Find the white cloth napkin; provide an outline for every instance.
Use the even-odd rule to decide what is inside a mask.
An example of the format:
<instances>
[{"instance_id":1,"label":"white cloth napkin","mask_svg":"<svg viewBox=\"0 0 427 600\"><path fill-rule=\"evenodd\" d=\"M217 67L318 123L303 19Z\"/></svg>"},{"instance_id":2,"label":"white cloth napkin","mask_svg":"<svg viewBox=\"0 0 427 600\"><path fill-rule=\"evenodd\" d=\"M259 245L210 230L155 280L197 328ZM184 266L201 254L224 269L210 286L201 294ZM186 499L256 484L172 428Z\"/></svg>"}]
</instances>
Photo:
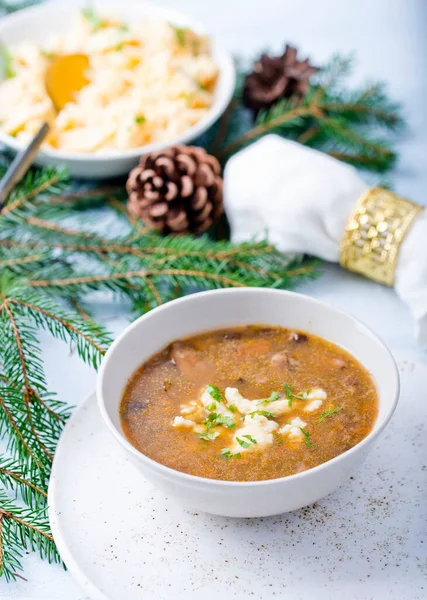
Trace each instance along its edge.
<instances>
[{"instance_id":1,"label":"white cloth napkin","mask_svg":"<svg viewBox=\"0 0 427 600\"><path fill-rule=\"evenodd\" d=\"M230 224L233 243L266 237L283 252L310 254L332 262L339 262L339 249L346 222L358 199L368 188L356 169L317 151L275 135L269 135L241 151L229 160L224 173L224 196L225 208ZM419 342L427 346L427 211L423 211L414 221L401 246L395 276L395 290L408 305L417 322Z\"/></svg>"}]
</instances>

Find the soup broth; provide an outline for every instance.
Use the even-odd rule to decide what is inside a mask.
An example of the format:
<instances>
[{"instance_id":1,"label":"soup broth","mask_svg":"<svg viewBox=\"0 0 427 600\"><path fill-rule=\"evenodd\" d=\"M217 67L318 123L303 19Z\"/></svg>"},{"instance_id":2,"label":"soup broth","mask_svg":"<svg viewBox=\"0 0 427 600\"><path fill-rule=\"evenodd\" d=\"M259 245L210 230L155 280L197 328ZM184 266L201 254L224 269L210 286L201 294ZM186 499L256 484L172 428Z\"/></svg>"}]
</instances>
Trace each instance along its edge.
<instances>
[{"instance_id":1,"label":"soup broth","mask_svg":"<svg viewBox=\"0 0 427 600\"><path fill-rule=\"evenodd\" d=\"M365 368L346 351L315 335L277 327L248 326L212 331L172 343L141 366L128 381L120 407L122 427L128 440L142 453L161 464L189 474L221 480L238 481L266 480L295 474L324 463L359 443L371 431L377 415L378 399L374 382Z\"/></svg>"}]
</instances>

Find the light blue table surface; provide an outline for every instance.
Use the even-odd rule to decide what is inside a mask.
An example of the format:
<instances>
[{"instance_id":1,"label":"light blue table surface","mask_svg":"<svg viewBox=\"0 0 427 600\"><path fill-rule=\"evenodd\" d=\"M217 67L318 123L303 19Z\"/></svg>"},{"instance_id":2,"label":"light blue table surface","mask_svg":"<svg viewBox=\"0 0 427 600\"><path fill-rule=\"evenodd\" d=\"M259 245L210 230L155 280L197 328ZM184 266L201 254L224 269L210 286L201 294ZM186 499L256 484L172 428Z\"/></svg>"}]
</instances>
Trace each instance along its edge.
<instances>
[{"instance_id":1,"label":"light blue table surface","mask_svg":"<svg viewBox=\"0 0 427 600\"><path fill-rule=\"evenodd\" d=\"M409 127L399 143L400 161L392 177L395 191L417 202L427 203L427 2L422 0L263 0L162 0L165 6L174 7L202 21L234 53L250 56L267 47L280 51L285 41L295 44L316 63L323 63L335 52L355 52L358 63L354 77L355 82L371 79L386 80L391 96L403 103ZM357 316L381 336L390 347L401 365L416 365L410 389L426 398L427 353L415 346L412 317L391 290L345 272L334 266L327 266L321 279L304 285L298 290L324 300ZM8 584L0 580L0 600L78 600L84 597L70 576L59 567L41 562L35 554L24 557L25 577L29 580ZM64 346L43 335L43 350L50 387L58 392L61 399L77 406L95 386L95 374ZM427 597L427 584L422 591L422 576L419 565L415 564L417 552L409 547L406 556L407 589L399 594L402 600L416 600ZM383 564L378 561L378 578L372 581L372 596L359 596L356 579L349 584L348 597L355 600L392 598L387 590L388 571L382 572ZM115 333L126 325L126 307L116 304L96 307L96 312ZM412 452L427 454L427 435L422 435L416 448L402 441L401 451L411 461ZM378 532L390 546L391 558L398 549L386 528ZM427 491L425 472L413 484ZM407 521L413 508L409 502L401 517ZM330 599L337 598L332 581ZM426 510L420 526L425 527Z\"/></svg>"}]
</instances>

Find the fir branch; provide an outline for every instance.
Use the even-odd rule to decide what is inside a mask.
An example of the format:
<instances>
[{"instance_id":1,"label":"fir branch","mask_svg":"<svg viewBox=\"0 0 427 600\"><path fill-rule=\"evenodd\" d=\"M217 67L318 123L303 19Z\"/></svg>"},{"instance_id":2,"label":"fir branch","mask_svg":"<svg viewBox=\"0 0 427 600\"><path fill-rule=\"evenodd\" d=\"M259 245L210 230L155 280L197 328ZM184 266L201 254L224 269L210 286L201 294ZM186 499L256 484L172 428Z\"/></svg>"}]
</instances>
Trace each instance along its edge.
<instances>
[{"instance_id":1,"label":"fir branch","mask_svg":"<svg viewBox=\"0 0 427 600\"><path fill-rule=\"evenodd\" d=\"M59 204L63 206L65 205L69 208L80 209L89 205L92 207L92 202L100 202L103 206L105 203L105 199L109 197L124 196L124 189L122 185L108 185L106 186L97 186L91 189L84 188L78 191L65 191L55 196L50 197L46 200L52 204Z\"/></svg>"},{"instance_id":2,"label":"fir branch","mask_svg":"<svg viewBox=\"0 0 427 600\"><path fill-rule=\"evenodd\" d=\"M40 328L48 329L53 336L65 341L75 342L80 357L86 362L97 368L101 358L112 341L110 337L101 327L81 317L76 313L72 313L62 310L58 305L53 303L50 299L30 294L24 294L24 298L16 296L8 301L9 304L15 304L23 309L21 314L34 321Z\"/></svg>"},{"instance_id":3,"label":"fir branch","mask_svg":"<svg viewBox=\"0 0 427 600\"><path fill-rule=\"evenodd\" d=\"M385 155L382 161L378 156L371 156L361 153L352 153L352 154L335 150L332 150L327 153L332 157L352 165L356 167L381 173L383 172L387 172L395 161L395 155L389 156Z\"/></svg>"},{"instance_id":4,"label":"fir branch","mask_svg":"<svg viewBox=\"0 0 427 600\"><path fill-rule=\"evenodd\" d=\"M353 121L357 121L361 123L367 123L374 122L385 125L386 127L393 128L401 127L403 124L402 117L398 112L398 108L388 110L383 106L379 106L374 103L372 105L362 102L363 94L361 98L346 102L333 100L324 102L322 108L328 113L335 113L340 115L344 118Z\"/></svg>"},{"instance_id":5,"label":"fir branch","mask_svg":"<svg viewBox=\"0 0 427 600\"><path fill-rule=\"evenodd\" d=\"M303 106L286 109L282 111L277 111L277 105L273 111L261 113L259 120L255 126L224 148L219 154L220 158L231 155L245 145L268 133L272 133L284 126L298 121L301 117L312 116L313 109L307 106ZM280 103L280 109L286 103Z\"/></svg>"},{"instance_id":6,"label":"fir branch","mask_svg":"<svg viewBox=\"0 0 427 600\"><path fill-rule=\"evenodd\" d=\"M223 286L245 287L244 283L206 271L199 271L172 269L155 270L142 269L142 270L122 272L113 272L101 275L92 275L76 277L66 279L42 280L30 280L26 282L27 286L35 288L46 288L52 291L56 288L60 288L67 287L75 290L83 288L85 291L102 289L102 284L105 284L107 289L114 291L123 291L123 284L118 283L123 280L127 283L131 283L134 279L145 278L155 275L161 275L165 277L186 277L190 285L194 284L193 277L195 280L202 279L205 284L209 281L217 282Z\"/></svg>"},{"instance_id":7,"label":"fir branch","mask_svg":"<svg viewBox=\"0 0 427 600\"><path fill-rule=\"evenodd\" d=\"M334 152L339 157L361 168L365 168L379 172L386 172L393 167L396 157L388 133L402 128L403 122L400 106L388 99L382 84L370 84L359 90L349 91L344 79L351 73L353 62L350 58L336 56L330 63L312 78L312 84L309 91L303 99L293 98L279 100L272 108L260 112L254 125L233 139L226 138L222 148L218 152L219 159L224 159L249 143L268 133L275 133L330 153ZM371 129L388 134L376 139L372 138ZM242 120L239 112L235 110L235 118Z\"/></svg>"},{"instance_id":8,"label":"fir branch","mask_svg":"<svg viewBox=\"0 0 427 600\"><path fill-rule=\"evenodd\" d=\"M340 93L343 87L343 82L351 75L355 65L355 57L351 54L347 55L343 55L336 53L331 58L312 78L313 85L318 86L323 89L327 90L331 93L335 92Z\"/></svg>"},{"instance_id":9,"label":"fir branch","mask_svg":"<svg viewBox=\"0 0 427 600\"><path fill-rule=\"evenodd\" d=\"M34 390L36 386L42 384L44 389L44 375L42 371L40 361L36 359L35 348L35 341L33 335L33 330L28 327L24 329L22 322L19 323L8 301L4 299L2 307L0 307L0 316L7 315L3 322L9 323L2 329L6 339L10 330L14 339L14 343L13 347L8 347L5 341L6 346L0 351L0 355L4 365L4 369L14 385L23 389L22 397L25 410L26 424L39 449L51 463L53 459L53 455L46 445L43 440L44 436L38 431L34 421L31 404L33 396L35 395ZM34 373L31 377L28 370L27 362L31 357ZM30 382L30 376L32 380L32 385ZM24 330L25 332L25 338L23 335Z\"/></svg>"},{"instance_id":10,"label":"fir branch","mask_svg":"<svg viewBox=\"0 0 427 600\"><path fill-rule=\"evenodd\" d=\"M21 428L8 405L7 405L2 393L0 396L0 438L4 438L8 434L8 449L20 458L21 463L27 467L29 463L33 462L36 467L41 471L43 471L45 467L41 461L36 455L30 445L30 441L27 441Z\"/></svg>"},{"instance_id":11,"label":"fir branch","mask_svg":"<svg viewBox=\"0 0 427 600\"><path fill-rule=\"evenodd\" d=\"M154 298L155 302L157 306L158 306L164 303L161 297L159 292L155 286L152 280L152 277L148 276L147 275L144 279L144 283L146 284Z\"/></svg>"},{"instance_id":12,"label":"fir branch","mask_svg":"<svg viewBox=\"0 0 427 600\"><path fill-rule=\"evenodd\" d=\"M41 505L45 505L47 498L47 492L41 487L43 484L36 485L33 481L37 481L37 471L30 472L31 481L25 477L25 472L19 462L7 457L0 455L0 481L6 489L14 489L18 488L25 503L29 506L38 509Z\"/></svg>"},{"instance_id":13,"label":"fir branch","mask_svg":"<svg viewBox=\"0 0 427 600\"><path fill-rule=\"evenodd\" d=\"M390 156L394 153L386 146L386 142L373 140L365 136L359 135L358 133L347 126L345 119L328 117L322 115L317 119L319 129L325 131L331 140L335 140L339 143L347 144L352 148L364 150L373 154L376 154Z\"/></svg>"},{"instance_id":14,"label":"fir branch","mask_svg":"<svg viewBox=\"0 0 427 600\"><path fill-rule=\"evenodd\" d=\"M17 241L14 246L20 251L16 253L10 253L10 257L5 252L0 258L0 271L4 269L9 269L16 273L26 272L28 265L34 265L36 264L42 266L50 256L50 253L45 250L42 250L34 254L28 253L28 249L24 247ZM1 240L0 245L5 241Z\"/></svg>"},{"instance_id":15,"label":"fir branch","mask_svg":"<svg viewBox=\"0 0 427 600\"><path fill-rule=\"evenodd\" d=\"M50 562L62 562L55 546L45 508L43 507L37 510L33 508L22 508L9 499L5 491L0 490L0 576L3 575L7 581L18 577L17 571L22 570L22 558L23 550L37 550L41 558L45 558Z\"/></svg>"},{"instance_id":16,"label":"fir branch","mask_svg":"<svg viewBox=\"0 0 427 600\"><path fill-rule=\"evenodd\" d=\"M9 381L19 389L23 388L25 396L25 402L29 404L29 394L34 387L46 390L44 375L35 327L19 317L11 306L9 298L4 298L0 310L0 329L2 341L0 352L4 372ZM31 370L28 369L27 361L31 361Z\"/></svg>"},{"instance_id":17,"label":"fir branch","mask_svg":"<svg viewBox=\"0 0 427 600\"><path fill-rule=\"evenodd\" d=\"M55 168L48 168L40 170L32 170L26 175L24 179L15 189L10 196L6 204L0 211L0 215L4 217L13 211L17 211L25 204L44 193L54 194L59 193L62 189L61 184L66 182L68 178L67 174L65 170L59 170Z\"/></svg>"}]
</instances>

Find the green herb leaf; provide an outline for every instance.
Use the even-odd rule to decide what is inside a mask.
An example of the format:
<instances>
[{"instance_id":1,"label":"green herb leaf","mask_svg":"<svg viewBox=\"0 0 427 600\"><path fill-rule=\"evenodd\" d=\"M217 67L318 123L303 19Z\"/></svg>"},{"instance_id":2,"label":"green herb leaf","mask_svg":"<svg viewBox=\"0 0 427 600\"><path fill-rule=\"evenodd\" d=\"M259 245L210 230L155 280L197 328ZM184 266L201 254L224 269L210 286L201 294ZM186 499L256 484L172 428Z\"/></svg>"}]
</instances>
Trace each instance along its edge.
<instances>
[{"instance_id":1,"label":"green herb leaf","mask_svg":"<svg viewBox=\"0 0 427 600\"><path fill-rule=\"evenodd\" d=\"M285 392L286 398L288 399L292 399L293 395L291 388L288 383L284 383L283 385Z\"/></svg>"},{"instance_id":2,"label":"green herb leaf","mask_svg":"<svg viewBox=\"0 0 427 600\"><path fill-rule=\"evenodd\" d=\"M138 125L142 124L146 122L146 119L144 115L139 115L135 117L135 121Z\"/></svg>"},{"instance_id":3,"label":"green herb leaf","mask_svg":"<svg viewBox=\"0 0 427 600\"><path fill-rule=\"evenodd\" d=\"M224 448L221 450L221 454L223 457L231 459L232 458L240 458L242 454L238 453L232 454L229 448Z\"/></svg>"},{"instance_id":4,"label":"green herb leaf","mask_svg":"<svg viewBox=\"0 0 427 600\"><path fill-rule=\"evenodd\" d=\"M263 399L257 402L257 405L261 405L259 404L274 402L280 399L281 397L278 391L272 391L269 397L265 399Z\"/></svg>"},{"instance_id":5,"label":"green herb leaf","mask_svg":"<svg viewBox=\"0 0 427 600\"><path fill-rule=\"evenodd\" d=\"M308 396L308 392L306 391L299 395L293 393L291 388L288 383L284 383L283 385L285 392L286 397L288 401L288 407L292 407L292 403L293 399L307 400Z\"/></svg>"},{"instance_id":6,"label":"green herb leaf","mask_svg":"<svg viewBox=\"0 0 427 600\"><path fill-rule=\"evenodd\" d=\"M2 68L0 70L0 76L3 76L4 79L8 79L13 78L15 74L12 67L12 58L8 50L4 45L0 45L0 64Z\"/></svg>"},{"instance_id":7,"label":"green herb leaf","mask_svg":"<svg viewBox=\"0 0 427 600\"><path fill-rule=\"evenodd\" d=\"M288 407L292 407L292 403L293 395L292 391L290 387L287 383L284 383L283 385L285 392L286 397L288 401Z\"/></svg>"},{"instance_id":8,"label":"green herb leaf","mask_svg":"<svg viewBox=\"0 0 427 600\"><path fill-rule=\"evenodd\" d=\"M217 406L215 402L213 402L209 404L206 408L210 411L214 411L215 410Z\"/></svg>"},{"instance_id":9,"label":"green herb leaf","mask_svg":"<svg viewBox=\"0 0 427 600\"><path fill-rule=\"evenodd\" d=\"M189 29L176 26L171 23L169 23L169 25L174 32L179 45L182 47L186 46L185 45L185 36Z\"/></svg>"},{"instance_id":10,"label":"green herb leaf","mask_svg":"<svg viewBox=\"0 0 427 600\"><path fill-rule=\"evenodd\" d=\"M262 410L258 410L250 413L251 418L252 418L257 414L264 416L267 418L275 418L275 415L270 412Z\"/></svg>"},{"instance_id":11,"label":"green herb leaf","mask_svg":"<svg viewBox=\"0 0 427 600\"><path fill-rule=\"evenodd\" d=\"M319 418L318 423L320 423L325 419L330 416L339 412L343 409L343 406L340 406L325 412L321 414Z\"/></svg>"},{"instance_id":12,"label":"green herb leaf","mask_svg":"<svg viewBox=\"0 0 427 600\"><path fill-rule=\"evenodd\" d=\"M247 442L244 440L238 437L236 437L236 441L238 442L241 447L245 448L249 448L251 445L251 443Z\"/></svg>"},{"instance_id":13,"label":"green herb leaf","mask_svg":"<svg viewBox=\"0 0 427 600\"><path fill-rule=\"evenodd\" d=\"M241 436L247 439L253 444L257 444L257 440L252 437L252 436L248 434Z\"/></svg>"},{"instance_id":14,"label":"green herb leaf","mask_svg":"<svg viewBox=\"0 0 427 600\"><path fill-rule=\"evenodd\" d=\"M126 23L122 23L121 25L120 23L119 30L122 32L127 32L129 31L129 27Z\"/></svg>"},{"instance_id":15,"label":"green herb leaf","mask_svg":"<svg viewBox=\"0 0 427 600\"><path fill-rule=\"evenodd\" d=\"M235 405L233 404L229 404L228 406L229 410L233 413L235 413L237 409Z\"/></svg>"},{"instance_id":16,"label":"green herb leaf","mask_svg":"<svg viewBox=\"0 0 427 600\"><path fill-rule=\"evenodd\" d=\"M45 58L49 59L49 60L54 58L55 55L53 53L43 49L40 50L40 55L44 57Z\"/></svg>"},{"instance_id":17,"label":"green herb leaf","mask_svg":"<svg viewBox=\"0 0 427 600\"><path fill-rule=\"evenodd\" d=\"M120 42L115 48L116 51L122 51L124 47L124 46L123 42Z\"/></svg>"},{"instance_id":18,"label":"green herb leaf","mask_svg":"<svg viewBox=\"0 0 427 600\"><path fill-rule=\"evenodd\" d=\"M236 425L234 421L231 417L227 416L220 415L214 412L210 413L207 419L205 419L204 423L208 429L215 426L223 425L229 429L235 429Z\"/></svg>"},{"instance_id":19,"label":"green herb leaf","mask_svg":"<svg viewBox=\"0 0 427 600\"><path fill-rule=\"evenodd\" d=\"M102 26L103 25L103 21L92 7L88 6L88 7L82 9L82 14L85 19L89 22L93 30L95 31L99 30Z\"/></svg>"},{"instance_id":20,"label":"green herb leaf","mask_svg":"<svg viewBox=\"0 0 427 600\"><path fill-rule=\"evenodd\" d=\"M227 428L231 430L235 430L236 425L234 421L231 417L219 415L216 420L217 425L223 425Z\"/></svg>"},{"instance_id":21,"label":"green herb leaf","mask_svg":"<svg viewBox=\"0 0 427 600\"><path fill-rule=\"evenodd\" d=\"M200 438L204 440L209 441L213 440L217 438L219 434L219 432L214 432L204 431L206 432L199 433L196 435Z\"/></svg>"},{"instance_id":22,"label":"green herb leaf","mask_svg":"<svg viewBox=\"0 0 427 600\"><path fill-rule=\"evenodd\" d=\"M223 398L223 396L221 392L218 387L210 384L206 386L206 390L211 396L215 400L219 402L221 402Z\"/></svg>"},{"instance_id":23,"label":"green herb leaf","mask_svg":"<svg viewBox=\"0 0 427 600\"><path fill-rule=\"evenodd\" d=\"M309 432L305 429L301 427L300 428L301 431L304 435L305 439L305 443L306 447L314 447L314 445L311 439Z\"/></svg>"}]
</instances>

